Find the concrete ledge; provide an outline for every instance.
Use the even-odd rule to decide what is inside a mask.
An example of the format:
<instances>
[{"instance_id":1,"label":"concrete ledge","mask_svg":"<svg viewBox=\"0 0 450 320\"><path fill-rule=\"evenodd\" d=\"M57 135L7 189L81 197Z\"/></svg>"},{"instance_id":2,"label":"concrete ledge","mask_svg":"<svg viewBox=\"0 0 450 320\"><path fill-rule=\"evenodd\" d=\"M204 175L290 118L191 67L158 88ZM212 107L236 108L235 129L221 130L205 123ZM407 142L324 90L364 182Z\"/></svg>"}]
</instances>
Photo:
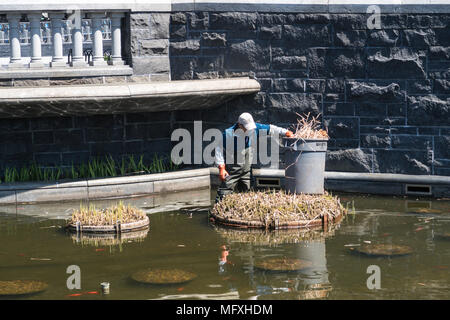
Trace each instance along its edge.
<instances>
[{"instance_id":1,"label":"concrete ledge","mask_svg":"<svg viewBox=\"0 0 450 320\"><path fill-rule=\"evenodd\" d=\"M120 113L169 111L174 110L208 109L225 102L237 96L255 93L260 90L260 85L256 80L247 78L229 78L225 79L176 81L140 83L128 83L113 85L88 85L37 87L8 87L0 88L0 118L57 116L109 114Z\"/></svg>"},{"instance_id":2,"label":"concrete ledge","mask_svg":"<svg viewBox=\"0 0 450 320\"><path fill-rule=\"evenodd\" d=\"M4 68L0 68L0 79L29 79L62 78L93 77L91 76L127 76L133 74L133 69L128 66L109 66L107 67L97 67L75 68L70 67L64 68L47 68L32 70L34 69L23 69L9 70Z\"/></svg>"},{"instance_id":3,"label":"concrete ledge","mask_svg":"<svg viewBox=\"0 0 450 320\"><path fill-rule=\"evenodd\" d=\"M54 10L65 11L73 6L79 10L96 10L119 11L146 12L196 11L224 11L279 12L312 12L323 13L334 12L338 13L359 12L365 12L368 6L374 4L380 6L383 13L413 12L420 13L445 13L450 12L448 0L380 0L376 1L370 0L279 0L274 2L265 0L236 0L232 1L206 0L97 0L90 1L86 0L73 1L67 0L53 1L49 0L41 1L23 0L19 3L15 0L3 0L0 4L0 11L30 11L35 10L43 11Z\"/></svg>"},{"instance_id":4,"label":"concrete ledge","mask_svg":"<svg viewBox=\"0 0 450 320\"><path fill-rule=\"evenodd\" d=\"M169 192L192 190L210 188L210 170L207 168L174 172L113 178L49 183L43 182L0 184L0 205L16 204L21 203L40 203L64 201L80 200L120 198Z\"/></svg>"}]
</instances>

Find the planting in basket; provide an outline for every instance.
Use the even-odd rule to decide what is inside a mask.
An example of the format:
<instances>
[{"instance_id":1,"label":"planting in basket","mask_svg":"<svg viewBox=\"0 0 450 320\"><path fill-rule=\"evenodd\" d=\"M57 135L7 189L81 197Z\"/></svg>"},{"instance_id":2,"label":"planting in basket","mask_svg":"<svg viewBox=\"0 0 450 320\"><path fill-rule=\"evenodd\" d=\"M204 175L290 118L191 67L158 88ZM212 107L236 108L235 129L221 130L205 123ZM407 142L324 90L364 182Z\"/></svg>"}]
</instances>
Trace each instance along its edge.
<instances>
[{"instance_id":1,"label":"planting in basket","mask_svg":"<svg viewBox=\"0 0 450 320\"><path fill-rule=\"evenodd\" d=\"M311 229L328 227L329 224L338 223L343 216L347 213L347 209L343 207L338 198L330 195L326 193L322 195L293 194L282 190L274 191L253 191L242 193L235 193L226 195L223 199L215 204L211 211L211 220L216 223L235 227L246 228L278 229L305 228Z\"/></svg>"},{"instance_id":2,"label":"planting in basket","mask_svg":"<svg viewBox=\"0 0 450 320\"><path fill-rule=\"evenodd\" d=\"M67 227L71 231L93 233L118 233L142 230L148 228L149 223L149 219L143 210L130 206L131 205L125 206L122 201L116 205L108 208L98 209L93 205L88 206L90 207L80 206L80 210L75 210L72 215Z\"/></svg>"}]
</instances>

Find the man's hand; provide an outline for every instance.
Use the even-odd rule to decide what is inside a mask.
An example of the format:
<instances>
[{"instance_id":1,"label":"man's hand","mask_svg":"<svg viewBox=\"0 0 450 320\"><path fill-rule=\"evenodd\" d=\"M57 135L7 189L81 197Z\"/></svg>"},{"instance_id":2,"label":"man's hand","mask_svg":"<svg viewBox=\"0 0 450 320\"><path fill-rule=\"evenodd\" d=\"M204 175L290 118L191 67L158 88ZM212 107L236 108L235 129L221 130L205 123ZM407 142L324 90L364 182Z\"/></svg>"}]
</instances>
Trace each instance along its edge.
<instances>
[{"instance_id":1,"label":"man's hand","mask_svg":"<svg viewBox=\"0 0 450 320\"><path fill-rule=\"evenodd\" d=\"M293 132L292 132L289 130L288 130L285 135L285 136L290 138L294 136Z\"/></svg>"},{"instance_id":2,"label":"man's hand","mask_svg":"<svg viewBox=\"0 0 450 320\"><path fill-rule=\"evenodd\" d=\"M225 166L226 165L222 164L220 165L219 166L219 176L222 181L225 181L226 177L229 175L227 171L225 170Z\"/></svg>"}]
</instances>

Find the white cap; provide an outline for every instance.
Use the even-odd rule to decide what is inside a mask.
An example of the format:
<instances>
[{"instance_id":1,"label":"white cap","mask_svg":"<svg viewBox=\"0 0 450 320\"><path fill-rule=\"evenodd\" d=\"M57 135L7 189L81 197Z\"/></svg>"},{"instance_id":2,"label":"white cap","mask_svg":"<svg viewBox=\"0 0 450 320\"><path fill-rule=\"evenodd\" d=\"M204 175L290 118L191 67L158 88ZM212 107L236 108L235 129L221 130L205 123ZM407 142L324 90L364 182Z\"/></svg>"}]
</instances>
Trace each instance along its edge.
<instances>
[{"instance_id":1,"label":"white cap","mask_svg":"<svg viewBox=\"0 0 450 320\"><path fill-rule=\"evenodd\" d=\"M246 130L252 130L256 128L256 125L251 114L249 113L242 113L239 117L238 119L238 123L243 125Z\"/></svg>"}]
</instances>

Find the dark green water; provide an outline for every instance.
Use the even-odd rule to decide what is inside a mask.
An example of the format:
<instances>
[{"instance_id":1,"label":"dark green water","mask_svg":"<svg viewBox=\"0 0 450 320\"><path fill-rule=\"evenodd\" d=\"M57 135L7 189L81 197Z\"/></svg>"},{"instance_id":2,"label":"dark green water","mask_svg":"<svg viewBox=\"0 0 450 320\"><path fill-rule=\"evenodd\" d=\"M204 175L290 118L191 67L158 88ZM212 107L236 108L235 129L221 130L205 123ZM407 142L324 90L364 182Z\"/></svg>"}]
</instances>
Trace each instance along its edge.
<instances>
[{"instance_id":1,"label":"dark green water","mask_svg":"<svg viewBox=\"0 0 450 320\"><path fill-rule=\"evenodd\" d=\"M149 212L151 226L147 234L140 241L123 240L121 244L97 244L71 238L62 228L72 209L80 203L11 207L0 207L0 280L30 279L45 281L49 285L46 291L32 295L0 298L7 299L203 299L211 298L228 299L301 299L319 297L330 299L450 299L450 241L438 239L435 234L450 232L450 200L424 200L340 194L342 203L354 201L356 213L345 218L339 227L324 238L318 233L314 240L292 242L295 236L284 233L272 235L270 243L248 243L248 234L228 229L217 229L209 223L206 209L194 211L178 209L187 206L207 206L215 195L206 190L188 193L125 200ZM164 286L140 284L129 278L132 273L146 267L183 269L198 274L197 278L185 284ZM410 246L415 250L411 255L392 258L365 257L351 253L349 245L359 245L365 242L375 244L390 243ZM276 273L259 270L253 266L255 261L274 257L286 257L310 260L313 266L299 272ZM78 265L81 271L81 290L69 290L66 285L67 277L66 268L71 265ZM367 268L373 264L380 268L381 289L367 289ZM110 295L101 295L100 282L110 282ZM227 263L220 264L223 244L228 247ZM96 206L106 206L116 201L101 201ZM254 236L260 239L269 236L260 234ZM281 243L283 239L290 239L290 243ZM69 296L80 292L81 296Z\"/></svg>"}]
</instances>

